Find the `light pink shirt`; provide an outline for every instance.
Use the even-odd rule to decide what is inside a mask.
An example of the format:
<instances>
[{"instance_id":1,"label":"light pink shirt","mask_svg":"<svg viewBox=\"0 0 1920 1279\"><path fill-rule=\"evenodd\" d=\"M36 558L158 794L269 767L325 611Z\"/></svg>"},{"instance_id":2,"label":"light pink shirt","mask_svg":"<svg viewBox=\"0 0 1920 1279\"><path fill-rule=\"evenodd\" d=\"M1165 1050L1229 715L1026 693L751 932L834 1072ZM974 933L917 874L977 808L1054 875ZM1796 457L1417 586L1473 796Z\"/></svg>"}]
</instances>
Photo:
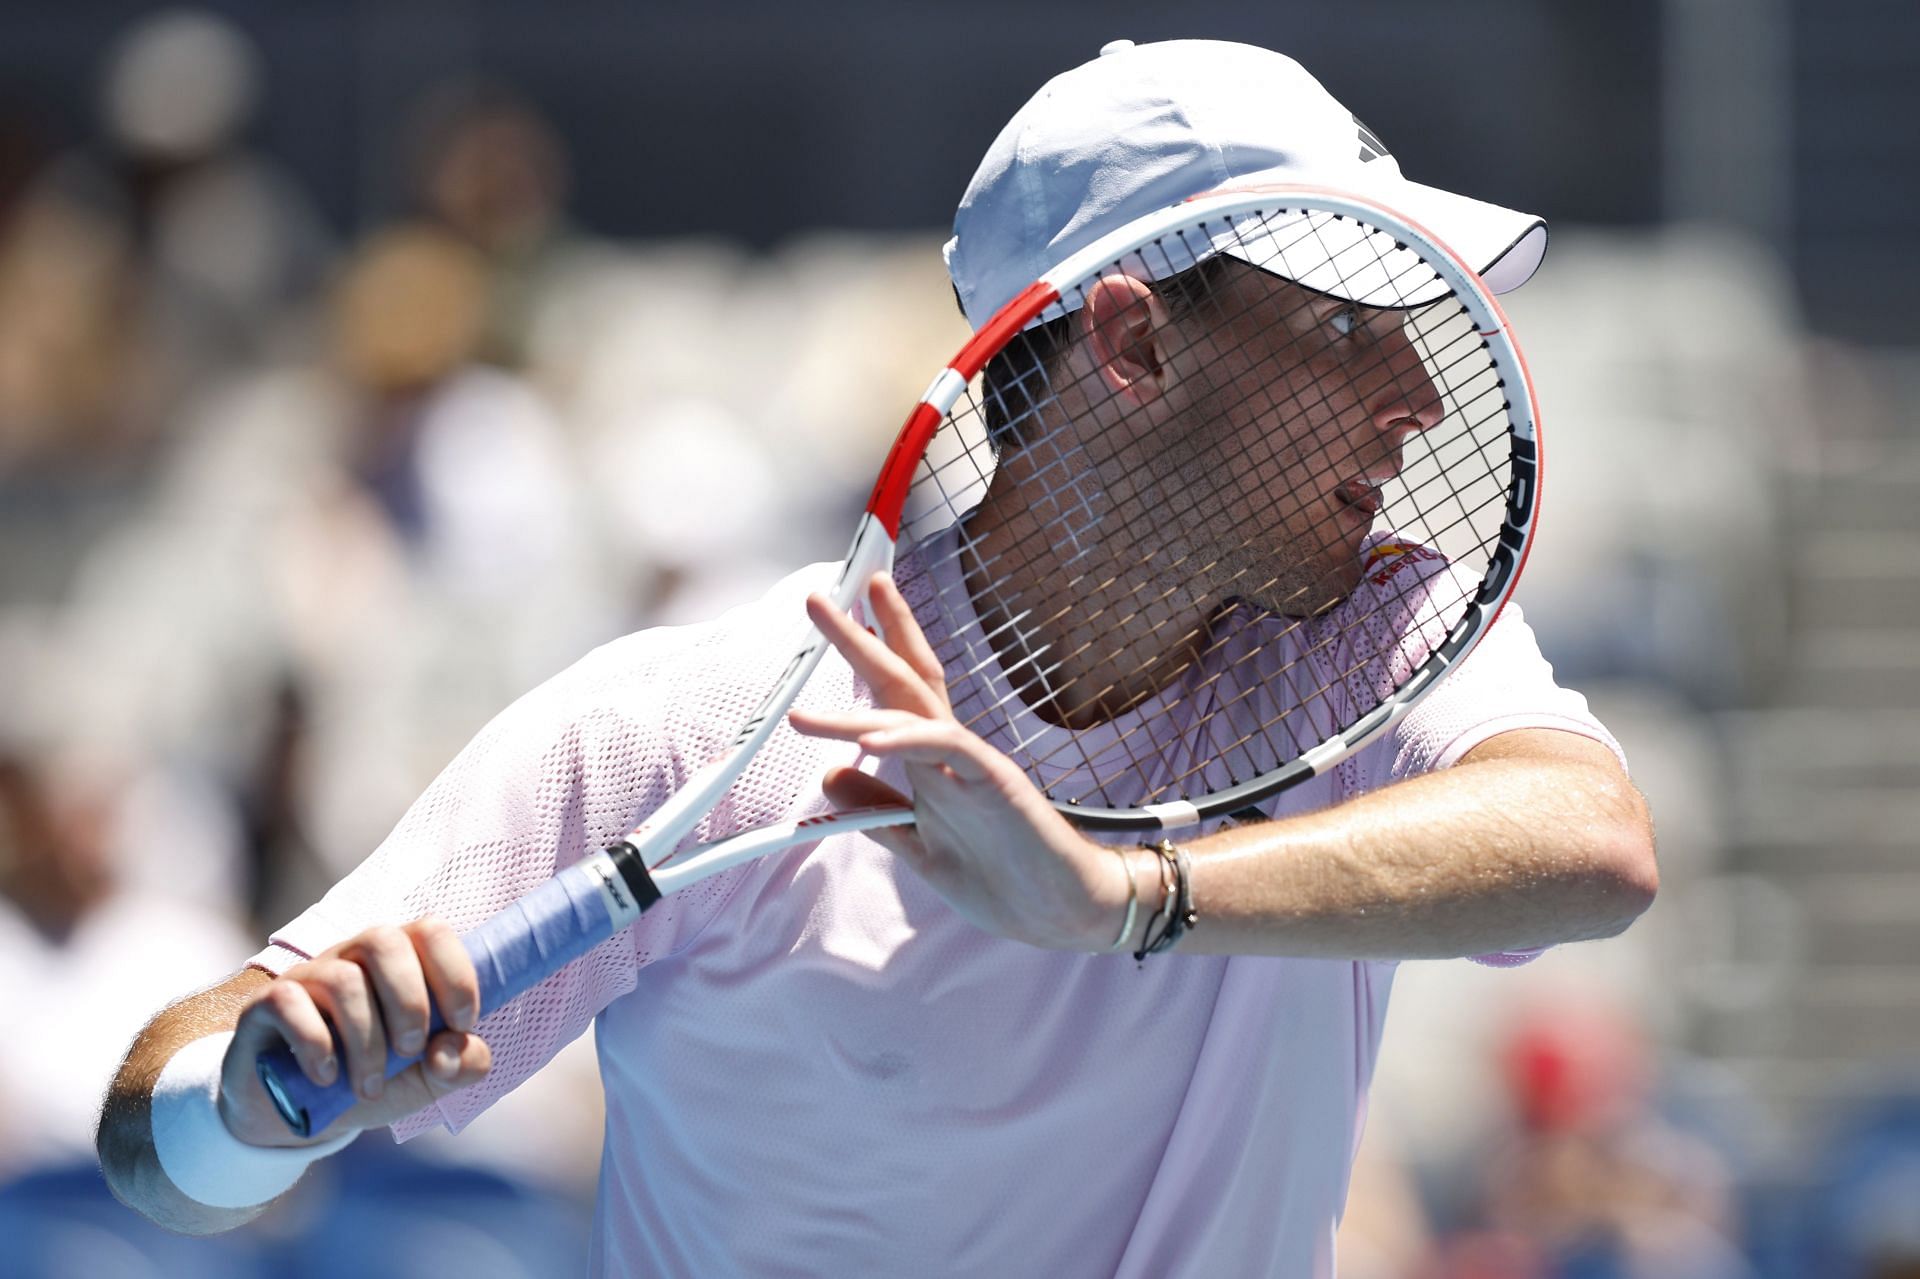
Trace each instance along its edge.
<instances>
[{"instance_id":1,"label":"light pink shirt","mask_svg":"<svg viewBox=\"0 0 1920 1279\"><path fill-rule=\"evenodd\" d=\"M1137 967L1130 957L1047 952L980 934L869 839L848 835L744 865L667 898L631 930L481 1023L496 1062L490 1078L395 1127L402 1140L440 1122L456 1131L596 1019L608 1118L592 1269L611 1276L1017 1274L1155 1279L1210 1275L1327 1276L1393 973L1392 964L1169 954ZM606 646L508 709L469 745L364 865L278 934L255 962L277 972L369 925L436 913L463 930L591 849L619 838L725 743L777 674L802 626L802 595L830 581L831 567L817 565L709 626L642 632ZM1314 808L1453 761L1498 731L1560 727L1613 744L1578 694L1559 689L1514 607L1473 656L1384 740L1267 806L1276 814ZM855 758L847 746L804 739L783 726L698 837L819 811L821 773ZM846 707L866 699L844 664L829 656L802 697L802 705Z\"/></svg>"}]
</instances>

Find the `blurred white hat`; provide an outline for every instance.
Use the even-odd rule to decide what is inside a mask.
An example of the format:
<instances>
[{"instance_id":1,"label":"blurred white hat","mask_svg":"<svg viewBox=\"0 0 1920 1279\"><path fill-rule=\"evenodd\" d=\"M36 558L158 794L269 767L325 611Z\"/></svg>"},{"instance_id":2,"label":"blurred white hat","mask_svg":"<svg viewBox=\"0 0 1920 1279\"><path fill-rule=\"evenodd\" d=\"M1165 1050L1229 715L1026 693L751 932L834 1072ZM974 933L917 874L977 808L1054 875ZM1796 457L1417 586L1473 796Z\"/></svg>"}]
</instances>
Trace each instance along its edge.
<instances>
[{"instance_id":1,"label":"blurred white hat","mask_svg":"<svg viewBox=\"0 0 1920 1279\"><path fill-rule=\"evenodd\" d=\"M259 55L247 37L227 19L200 9L169 9L146 16L121 35L109 60L104 89L106 124L116 140L134 154L165 160L188 159L210 152L239 130L252 110L261 77Z\"/></svg>"},{"instance_id":2,"label":"blurred white hat","mask_svg":"<svg viewBox=\"0 0 1920 1279\"><path fill-rule=\"evenodd\" d=\"M990 147L960 203L945 257L964 311L976 329L1029 284L1073 253L1129 221L1212 189L1273 183L1308 184L1374 200L1429 231L1477 271L1495 293L1516 288L1532 275L1546 250L1547 224L1538 217L1407 180L1380 140L1293 59L1265 49L1230 42L1191 40L1139 45L1121 39L1103 47L1098 58L1050 80L1011 120ZM1309 286L1373 305L1412 305L1426 298L1396 294L1378 263L1361 273L1290 265L1285 237L1270 224L1259 241L1229 235L1152 269L1162 279L1219 250Z\"/></svg>"}]
</instances>

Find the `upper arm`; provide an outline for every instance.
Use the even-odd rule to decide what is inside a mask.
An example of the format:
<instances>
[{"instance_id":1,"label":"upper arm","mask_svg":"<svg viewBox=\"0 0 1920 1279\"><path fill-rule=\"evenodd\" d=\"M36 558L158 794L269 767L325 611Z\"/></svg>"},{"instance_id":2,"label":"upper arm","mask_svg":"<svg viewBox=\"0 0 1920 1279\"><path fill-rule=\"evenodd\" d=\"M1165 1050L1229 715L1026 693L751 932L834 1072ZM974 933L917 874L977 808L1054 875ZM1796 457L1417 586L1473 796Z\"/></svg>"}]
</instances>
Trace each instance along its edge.
<instances>
[{"instance_id":1,"label":"upper arm","mask_svg":"<svg viewBox=\"0 0 1920 1279\"><path fill-rule=\"evenodd\" d=\"M1633 881L1649 900L1658 886L1651 818L1643 796L1631 781L1612 747L1584 734L1554 729L1530 728L1498 733L1462 754L1460 765L1502 762L1536 765L1551 771L1562 803L1557 806L1561 820L1578 824L1601 837L1601 849L1611 858L1617 872Z\"/></svg>"},{"instance_id":2,"label":"upper arm","mask_svg":"<svg viewBox=\"0 0 1920 1279\"><path fill-rule=\"evenodd\" d=\"M1612 747L1584 734L1548 728L1523 728L1499 733L1473 746L1460 757L1459 765L1501 761L1536 764L1557 771L1565 771L1579 784L1583 792L1599 802L1645 820L1645 805Z\"/></svg>"}]
</instances>

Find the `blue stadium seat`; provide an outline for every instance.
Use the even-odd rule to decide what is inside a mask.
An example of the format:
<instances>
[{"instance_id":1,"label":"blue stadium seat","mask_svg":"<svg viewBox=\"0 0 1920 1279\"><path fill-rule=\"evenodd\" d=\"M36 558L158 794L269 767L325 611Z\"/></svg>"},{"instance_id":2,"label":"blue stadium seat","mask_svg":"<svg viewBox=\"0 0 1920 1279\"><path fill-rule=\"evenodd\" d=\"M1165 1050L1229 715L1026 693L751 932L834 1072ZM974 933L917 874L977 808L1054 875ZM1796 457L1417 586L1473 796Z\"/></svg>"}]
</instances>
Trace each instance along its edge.
<instances>
[{"instance_id":1,"label":"blue stadium seat","mask_svg":"<svg viewBox=\"0 0 1920 1279\"><path fill-rule=\"evenodd\" d=\"M243 1234L201 1239L175 1235L150 1224L113 1198L96 1166L91 1164L36 1171L0 1187L0 1279L255 1279L268 1273L253 1238Z\"/></svg>"},{"instance_id":2,"label":"blue stadium seat","mask_svg":"<svg viewBox=\"0 0 1920 1279\"><path fill-rule=\"evenodd\" d=\"M1896 1095L1864 1104L1839 1123L1818 1164L1809 1243L1810 1260L1820 1275L1843 1279L1869 1274L1877 1264L1920 1262L1920 1095Z\"/></svg>"},{"instance_id":3,"label":"blue stadium seat","mask_svg":"<svg viewBox=\"0 0 1920 1279\"><path fill-rule=\"evenodd\" d=\"M306 1205L315 1216L281 1252L275 1270L278 1279L417 1279L424 1275L458 1275L462 1279L542 1279L586 1273L590 1218L585 1206L565 1197L480 1169L441 1165L418 1158L376 1137L364 1140L327 1162L310 1179L319 1202Z\"/></svg>"}]
</instances>

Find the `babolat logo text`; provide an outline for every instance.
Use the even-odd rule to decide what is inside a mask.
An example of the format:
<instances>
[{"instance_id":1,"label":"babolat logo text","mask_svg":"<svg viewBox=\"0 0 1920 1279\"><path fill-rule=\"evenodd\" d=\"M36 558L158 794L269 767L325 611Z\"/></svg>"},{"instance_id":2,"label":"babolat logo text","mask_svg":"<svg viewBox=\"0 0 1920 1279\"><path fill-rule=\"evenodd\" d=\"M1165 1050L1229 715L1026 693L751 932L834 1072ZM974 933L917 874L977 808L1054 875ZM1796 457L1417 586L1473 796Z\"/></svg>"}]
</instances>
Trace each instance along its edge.
<instances>
[{"instance_id":1,"label":"babolat logo text","mask_svg":"<svg viewBox=\"0 0 1920 1279\"><path fill-rule=\"evenodd\" d=\"M618 873L609 863L601 862L592 865L592 872L601 880L603 891L614 901L621 912L626 913L634 909L625 890Z\"/></svg>"},{"instance_id":2,"label":"babolat logo text","mask_svg":"<svg viewBox=\"0 0 1920 1279\"><path fill-rule=\"evenodd\" d=\"M1511 528L1525 528L1531 517L1535 484L1537 480L1537 453L1534 442L1517 438L1514 442L1513 470L1514 478L1509 491L1507 522Z\"/></svg>"}]
</instances>

